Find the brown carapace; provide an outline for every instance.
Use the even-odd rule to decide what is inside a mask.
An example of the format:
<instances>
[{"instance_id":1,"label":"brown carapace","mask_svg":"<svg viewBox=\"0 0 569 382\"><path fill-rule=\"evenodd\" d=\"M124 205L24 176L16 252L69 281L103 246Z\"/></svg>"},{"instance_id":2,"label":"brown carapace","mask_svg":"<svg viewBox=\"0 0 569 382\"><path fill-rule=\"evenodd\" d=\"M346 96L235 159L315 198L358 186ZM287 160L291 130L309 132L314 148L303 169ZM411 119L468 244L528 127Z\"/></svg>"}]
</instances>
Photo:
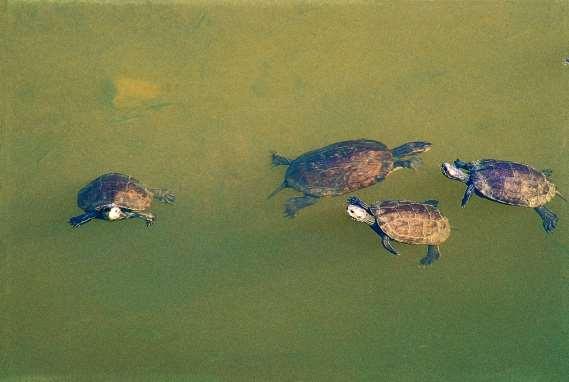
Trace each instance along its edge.
<instances>
[{"instance_id":1,"label":"brown carapace","mask_svg":"<svg viewBox=\"0 0 569 382\"><path fill-rule=\"evenodd\" d=\"M128 175L117 173L108 173L98 177L90 182L79 191L77 197L77 204L86 213L71 218L69 222L72 226L77 227L93 219L118 220L134 217L143 218L148 226L154 223L156 217L150 210L153 199L169 204L175 202L175 195L167 190L157 189L149 189L136 179Z\"/></svg>"},{"instance_id":2,"label":"brown carapace","mask_svg":"<svg viewBox=\"0 0 569 382\"><path fill-rule=\"evenodd\" d=\"M467 187L461 203L464 208L474 193L482 197L504 204L533 208L542 219L543 225L546 232L552 232L557 227L558 217L544 205L550 201L557 195L564 199L550 179L552 171L548 169L540 171L528 165L509 161L486 159L470 162L464 162L457 159L452 163L443 163L441 170L444 175L453 180L457 180L466 183Z\"/></svg>"},{"instance_id":3,"label":"brown carapace","mask_svg":"<svg viewBox=\"0 0 569 382\"><path fill-rule=\"evenodd\" d=\"M371 140L361 139L335 143L322 148L305 153L294 160L290 160L273 152L272 162L274 166L283 165L288 165L284 181L269 197L271 197L281 190L288 187L303 193L305 196L290 198L285 205L285 216L294 217L299 210L315 203L322 197L341 195L370 186L381 181L395 170L403 168L416 168L421 162L418 154L430 150L432 145L427 142L410 142L390 150L387 146L380 142Z\"/></svg>"},{"instance_id":4,"label":"brown carapace","mask_svg":"<svg viewBox=\"0 0 569 382\"><path fill-rule=\"evenodd\" d=\"M403 243L412 244L439 245L446 241L450 235L450 225L448 220L440 211L436 206L435 201L419 202L400 200L392 200L375 203L370 208L377 221L382 231L394 240Z\"/></svg>"},{"instance_id":5,"label":"brown carapace","mask_svg":"<svg viewBox=\"0 0 569 382\"><path fill-rule=\"evenodd\" d=\"M430 265L440 257L439 245L445 242L450 236L451 229L448 219L439 211L437 200L428 200L421 202L402 200L390 200L377 202L369 206L357 197L350 197L347 202L347 214L355 220L366 223L380 236L383 247L395 256L399 254L391 244L390 240L408 244L428 245L427 255L419 262L423 265Z\"/></svg>"}]
</instances>

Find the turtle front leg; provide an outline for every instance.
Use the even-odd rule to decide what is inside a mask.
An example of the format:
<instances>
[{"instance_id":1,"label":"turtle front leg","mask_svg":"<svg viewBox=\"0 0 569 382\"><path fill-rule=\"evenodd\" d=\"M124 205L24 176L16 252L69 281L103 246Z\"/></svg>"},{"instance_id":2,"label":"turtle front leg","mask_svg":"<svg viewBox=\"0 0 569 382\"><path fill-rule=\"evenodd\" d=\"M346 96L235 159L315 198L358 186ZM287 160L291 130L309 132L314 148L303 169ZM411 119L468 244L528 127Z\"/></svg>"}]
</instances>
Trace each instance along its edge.
<instances>
[{"instance_id":1,"label":"turtle front leg","mask_svg":"<svg viewBox=\"0 0 569 382\"><path fill-rule=\"evenodd\" d=\"M319 199L319 197L312 196L308 195L304 195L303 197L295 197L288 199L285 204L284 215L289 218L293 218L297 214L300 209L307 207L316 203Z\"/></svg>"},{"instance_id":2,"label":"turtle front leg","mask_svg":"<svg viewBox=\"0 0 569 382\"><path fill-rule=\"evenodd\" d=\"M475 188L474 184L470 183L468 183L467 186L465 193L461 202L461 207L464 208L470 199L474 192Z\"/></svg>"},{"instance_id":3,"label":"turtle front leg","mask_svg":"<svg viewBox=\"0 0 569 382\"><path fill-rule=\"evenodd\" d=\"M156 217L153 213L149 212L132 212L129 214L129 218L131 217L135 217L140 218L145 220L146 224L147 228L148 227L155 223Z\"/></svg>"},{"instance_id":4,"label":"turtle front leg","mask_svg":"<svg viewBox=\"0 0 569 382\"><path fill-rule=\"evenodd\" d=\"M439 247L435 245L428 245L427 254L425 257L420 260L420 264L424 266L428 266L432 264L432 263L440 258L440 254Z\"/></svg>"},{"instance_id":5,"label":"turtle front leg","mask_svg":"<svg viewBox=\"0 0 569 382\"><path fill-rule=\"evenodd\" d=\"M534 208L534 210L538 213L541 218L543 222L543 226L546 232L549 233L555 230L556 226L557 226L558 218L556 214L551 211L551 210L544 206Z\"/></svg>"},{"instance_id":6,"label":"turtle front leg","mask_svg":"<svg viewBox=\"0 0 569 382\"><path fill-rule=\"evenodd\" d=\"M87 212L81 215L75 216L70 218L68 222L70 222L68 223L74 227L72 228L77 228L83 224L84 224L94 219L98 216L98 212L90 211L92 212Z\"/></svg>"},{"instance_id":7,"label":"turtle front leg","mask_svg":"<svg viewBox=\"0 0 569 382\"><path fill-rule=\"evenodd\" d=\"M382 231L380 235L381 237L381 242L384 248L393 255L399 255L399 253L392 245L390 239L391 238L384 233Z\"/></svg>"}]
</instances>

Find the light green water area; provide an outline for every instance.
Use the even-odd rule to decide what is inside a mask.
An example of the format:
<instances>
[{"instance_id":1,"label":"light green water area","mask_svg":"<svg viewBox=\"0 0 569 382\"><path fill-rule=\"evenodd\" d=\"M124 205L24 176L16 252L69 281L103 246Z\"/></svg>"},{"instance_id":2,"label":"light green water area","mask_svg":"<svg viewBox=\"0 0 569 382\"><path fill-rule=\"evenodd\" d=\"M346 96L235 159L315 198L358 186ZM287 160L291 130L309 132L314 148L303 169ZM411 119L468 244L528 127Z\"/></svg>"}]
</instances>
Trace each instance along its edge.
<instances>
[{"instance_id":1,"label":"light green water area","mask_svg":"<svg viewBox=\"0 0 569 382\"><path fill-rule=\"evenodd\" d=\"M567 2L387 2L378 4L299 2L225 4L221 2L179 3L9 3L2 4L2 124L0 316L0 378L4 381L511 381L562 381L569 373L569 204L556 197L548 205L560 218L557 231L546 235L536 212L474 197L465 209L459 208L465 185L445 178L439 171L443 160L493 158L517 161L553 170L552 179L562 193L569 195L569 66L562 64L569 51L569 6ZM285 167L270 167L271 150L293 158L307 151L339 141L359 138L376 139L391 147L419 139L434 143L421 168L396 172L381 183L355 193L368 202L385 199L436 200L454 228L449 240L441 246L442 259L426 270L417 267L426 247L397 244L402 256L389 256L370 229L345 214L345 196L324 199L290 219L283 218L283 203L299 193L290 189L266 198L282 182ZM130 174L151 187L167 187L178 193L175 206L152 205L158 221L148 230L139 219L118 222L94 221L74 230L66 220L82 212L76 205L77 191L90 180L110 170Z\"/></svg>"}]
</instances>

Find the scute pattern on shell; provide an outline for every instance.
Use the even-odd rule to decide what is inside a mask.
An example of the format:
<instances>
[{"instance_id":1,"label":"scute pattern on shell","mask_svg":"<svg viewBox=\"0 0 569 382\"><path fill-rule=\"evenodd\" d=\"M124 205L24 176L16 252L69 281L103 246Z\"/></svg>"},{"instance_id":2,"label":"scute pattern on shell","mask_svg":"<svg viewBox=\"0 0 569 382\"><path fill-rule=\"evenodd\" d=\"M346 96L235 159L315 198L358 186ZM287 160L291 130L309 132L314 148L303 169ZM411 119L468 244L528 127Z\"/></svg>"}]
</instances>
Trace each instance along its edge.
<instances>
[{"instance_id":1,"label":"scute pattern on shell","mask_svg":"<svg viewBox=\"0 0 569 382\"><path fill-rule=\"evenodd\" d=\"M393 201L384 201L374 204L371 208L372 213L374 214L380 227L384 233L394 240L404 243L413 244L417 244L438 245L447 240L450 235L450 225L448 219L435 207L429 204L411 201L401 200L395 200Z\"/></svg>"},{"instance_id":2,"label":"scute pattern on shell","mask_svg":"<svg viewBox=\"0 0 569 382\"><path fill-rule=\"evenodd\" d=\"M79 207L85 210L96 210L103 206L113 203L121 207L136 211L143 211L149 209L152 202L152 194L136 179L127 175L116 173L107 173L93 180L79 191L77 202Z\"/></svg>"},{"instance_id":3,"label":"scute pattern on shell","mask_svg":"<svg viewBox=\"0 0 569 382\"><path fill-rule=\"evenodd\" d=\"M330 196L343 194L375 184L378 180L386 176L393 168L393 156L386 146L379 142L365 140L341 142L305 154L293 161L287 170L286 181L288 185L313 196Z\"/></svg>"},{"instance_id":4,"label":"scute pattern on shell","mask_svg":"<svg viewBox=\"0 0 569 382\"><path fill-rule=\"evenodd\" d=\"M543 173L527 165L512 162L491 160L482 160L477 162L473 162L475 170L471 176L471 179L477 191L484 196L495 201L512 205L532 207L538 207L543 205L550 201L555 195L556 191L555 185L548 180Z\"/></svg>"}]
</instances>

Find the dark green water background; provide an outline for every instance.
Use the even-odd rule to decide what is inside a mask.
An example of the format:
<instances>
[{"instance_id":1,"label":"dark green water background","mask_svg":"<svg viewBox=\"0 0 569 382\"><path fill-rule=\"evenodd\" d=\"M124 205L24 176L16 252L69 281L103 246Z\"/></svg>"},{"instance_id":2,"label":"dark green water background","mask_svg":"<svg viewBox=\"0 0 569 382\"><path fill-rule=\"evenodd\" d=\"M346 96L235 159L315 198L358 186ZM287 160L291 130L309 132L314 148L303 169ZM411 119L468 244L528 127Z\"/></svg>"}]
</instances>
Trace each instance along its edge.
<instances>
[{"instance_id":1,"label":"dark green water background","mask_svg":"<svg viewBox=\"0 0 569 382\"><path fill-rule=\"evenodd\" d=\"M568 374L569 205L557 198L549 206L561 217L557 232L546 236L535 212L474 198L464 210L458 207L465 187L440 175L440 161L489 157L519 161L554 170L554 182L569 195L569 68L561 63L569 51L568 2L407 2L322 4L317 2L282 5L202 3L132 5L10 2L2 4L2 247L0 277L1 358L0 377L7 381L106 380L241 381L562 381ZM419 171L401 170L380 184L357 193L365 200L438 198L455 231L441 249L443 258L427 271L416 267L425 247L400 245L401 257L388 257L371 230L345 216L342 197L323 200L291 221L282 217L282 204L296 193L288 189L267 201L267 195L281 182L285 168L270 168L270 150L291 156L341 140L365 137L379 140L392 147L411 140L429 140L434 146ZM154 205L158 224L146 230L142 221L93 222L74 231L65 221L78 212L75 192L89 180L109 170L129 173L153 187L167 186L178 193L175 207ZM117 103L121 78L138 81L128 106Z\"/></svg>"}]
</instances>

